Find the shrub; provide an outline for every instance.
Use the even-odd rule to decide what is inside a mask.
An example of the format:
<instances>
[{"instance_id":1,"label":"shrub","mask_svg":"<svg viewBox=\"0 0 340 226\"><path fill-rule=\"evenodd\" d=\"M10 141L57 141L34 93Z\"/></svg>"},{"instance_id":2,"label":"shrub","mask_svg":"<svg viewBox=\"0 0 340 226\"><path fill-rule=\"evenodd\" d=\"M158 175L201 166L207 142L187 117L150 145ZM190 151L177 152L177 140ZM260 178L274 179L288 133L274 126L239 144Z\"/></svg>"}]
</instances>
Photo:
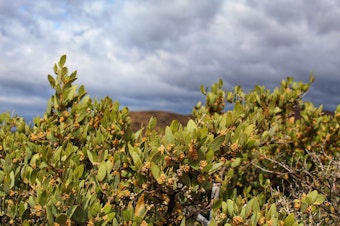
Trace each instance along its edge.
<instances>
[{"instance_id":1,"label":"shrub","mask_svg":"<svg viewBox=\"0 0 340 226\"><path fill-rule=\"evenodd\" d=\"M151 118L148 125L136 132L132 132L128 109L120 107L119 103L107 97L101 100L93 100L87 95L84 86L73 85L76 78L76 72L69 74L65 66L66 56L62 56L54 67L55 77L48 75L48 80L55 93L48 101L44 117L36 117L32 125L28 125L23 118L5 113L0 114L0 220L2 224L41 225L250 225L279 225L334 224L339 223L339 165L340 105L332 116L323 115L322 109L302 100L313 81L313 76L308 84L296 82L291 78L282 81L279 87L272 92L258 85L247 94L238 85L232 91L224 90L222 79L212 86L210 90L200 87L207 103L198 103L193 110L193 118L185 126L174 120L162 133L154 130L158 119ZM226 103L232 106L232 110L224 111Z\"/></svg>"}]
</instances>

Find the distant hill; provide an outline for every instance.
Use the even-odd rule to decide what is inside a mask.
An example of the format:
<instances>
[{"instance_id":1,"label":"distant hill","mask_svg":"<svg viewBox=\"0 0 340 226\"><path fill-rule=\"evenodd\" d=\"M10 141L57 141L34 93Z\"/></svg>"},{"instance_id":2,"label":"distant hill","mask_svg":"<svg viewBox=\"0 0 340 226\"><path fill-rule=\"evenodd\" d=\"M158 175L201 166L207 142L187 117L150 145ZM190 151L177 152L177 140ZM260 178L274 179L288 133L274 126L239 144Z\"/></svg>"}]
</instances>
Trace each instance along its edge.
<instances>
[{"instance_id":1,"label":"distant hill","mask_svg":"<svg viewBox=\"0 0 340 226\"><path fill-rule=\"evenodd\" d=\"M160 111L132 111L131 113L130 111L130 116L132 123L132 129L135 131L139 130L142 127L146 127L146 125L148 125L149 120L152 116L157 118L157 124L156 129L163 128L165 128L165 126L170 125L173 120L178 120L181 124L186 125L188 121L191 117L190 115L184 115L170 112Z\"/></svg>"}]
</instances>

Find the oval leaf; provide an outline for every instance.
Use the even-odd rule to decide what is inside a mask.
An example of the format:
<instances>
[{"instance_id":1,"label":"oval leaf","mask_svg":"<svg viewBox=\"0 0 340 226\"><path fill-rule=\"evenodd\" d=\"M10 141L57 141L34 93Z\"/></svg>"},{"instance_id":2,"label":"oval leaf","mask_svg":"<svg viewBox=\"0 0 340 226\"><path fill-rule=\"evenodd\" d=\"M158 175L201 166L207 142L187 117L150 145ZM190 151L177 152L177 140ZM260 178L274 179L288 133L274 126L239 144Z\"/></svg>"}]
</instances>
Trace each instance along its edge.
<instances>
[{"instance_id":1,"label":"oval leaf","mask_svg":"<svg viewBox=\"0 0 340 226\"><path fill-rule=\"evenodd\" d=\"M98 181L101 181L99 182L103 181L103 180L106 176L106 164L105 162L101 162L98 169L97 177Z\"/></svg>"}]
</instances>

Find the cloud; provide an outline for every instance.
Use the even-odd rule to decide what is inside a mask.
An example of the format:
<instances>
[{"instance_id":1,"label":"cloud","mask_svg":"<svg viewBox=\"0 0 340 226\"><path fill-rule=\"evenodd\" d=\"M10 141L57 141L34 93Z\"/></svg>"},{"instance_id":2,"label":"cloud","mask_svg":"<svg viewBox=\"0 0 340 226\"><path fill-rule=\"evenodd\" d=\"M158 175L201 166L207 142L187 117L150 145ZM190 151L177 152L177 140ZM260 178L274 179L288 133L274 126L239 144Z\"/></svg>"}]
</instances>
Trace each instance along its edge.
<instances>
[{"instance_id":1,"label":"cloud","mask_svg":"<svg viewBox=\"0 0 340 226\"><path fill-rule=\"evenodd\" d=\"M272 88L279 85L280 81L288 76L307 82L311 71L316 75L316 81L306 98L313 101L315 105L324 104L326 109L334 110L338 103L340 76L338 77L340 25L340 3L336 1L318 1L298 2L290 0L266 1L207 1L199 0L194 2L181 0L171 1L126 1L122 0L70 1L36 1L28 3L22 0L14 1L5 0L0 3L0 99L0 112L14 110L26 118L31 118L37 114L43 114L47 101L52 92L47 81L47 74L52 72L53 65L62 54L67 54L69 71L78 70L78 84L84 84L91 97L100 98L108 95L133 110L152 109L167 110L182 113L190 113L194 105L203 98L199 91L199 85L209 86L222 77L227 89L231 89L236 85L240 85L246 90L250 90L257 84Z\"/></svg>"}]
</instances>

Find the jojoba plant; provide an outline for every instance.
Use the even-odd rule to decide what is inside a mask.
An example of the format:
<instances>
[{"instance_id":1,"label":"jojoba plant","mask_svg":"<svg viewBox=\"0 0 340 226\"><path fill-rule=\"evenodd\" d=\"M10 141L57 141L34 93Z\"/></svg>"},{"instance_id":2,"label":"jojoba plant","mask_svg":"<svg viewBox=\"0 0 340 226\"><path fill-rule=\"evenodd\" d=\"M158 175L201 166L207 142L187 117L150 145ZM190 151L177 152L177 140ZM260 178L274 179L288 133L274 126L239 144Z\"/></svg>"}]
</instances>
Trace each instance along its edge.
<instances>
[{"instance_id":1,"label":"jojoba plant","mask_svg":"<svg viewBox=\"0 0 340 226\"><path fill-rule=\"evenodd\" d=\"M132 132L128 109L120 107L119 103L108 97L100 100L93 100L86 93L85 87L73 84L77 78L77 72L69 73L65 64L66 58L65 54L53 68L56 76L48 75L48 81L55 92L48 101L46 111L42 117L36 117L30 126L23 118L5 113L0 114L0 224L19 225L285 225L289 226L311 224L336 225L339 221L339 198L340 104L332 116L324 115L321 107L317 108L302 99L315 79L311 76L309 84L296 82L290 77L283 81L273 92L259 85L247 94L238 85L231 91L223 90L223 81L219 80L211 89L201 87L202 94L206 97L206 102L197 104L193 111L193 117L185 126L175 121L158 132L154 129L157 123L157 118L151 118L148 125L136 132ZM224 110L227 105L231 105L231 110Z\"/></svg>"}]
</instances>

